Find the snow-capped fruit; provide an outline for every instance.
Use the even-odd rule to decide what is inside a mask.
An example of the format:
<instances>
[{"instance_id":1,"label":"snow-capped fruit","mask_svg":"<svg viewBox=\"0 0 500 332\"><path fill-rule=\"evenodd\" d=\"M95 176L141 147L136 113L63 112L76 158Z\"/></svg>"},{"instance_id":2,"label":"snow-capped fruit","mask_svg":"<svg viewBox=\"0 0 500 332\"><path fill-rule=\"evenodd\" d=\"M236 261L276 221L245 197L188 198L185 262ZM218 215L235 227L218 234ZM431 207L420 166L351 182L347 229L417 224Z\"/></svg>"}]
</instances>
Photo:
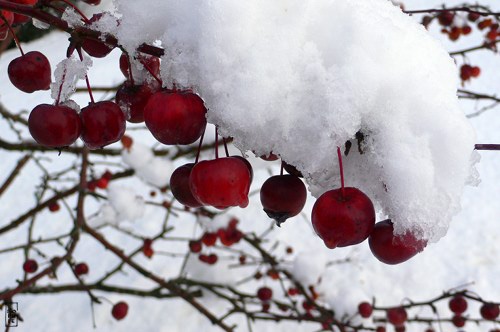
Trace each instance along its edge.
<instances>
[{"instance_id":1,"label":"snow-capped fruit","mask_svg":"<svg viewBox=\"0 0 500 332\"><path fill-rule=\"evenodd\" d=\"M203 101L199 96L191 92L185 91L161 91L154 94L150 97L144 109L144 117L146 125L153 135L159 142L169 145L180 144L184 145L193 143L200 138L204 131L206 126L206 110Z\"/></svg>"},{"instance_id":2,"label":"snow-capped fruit","mask_svg":"<svg viewBox=\"0 0 500 332\"><path fill-rule=\"evenodd\" d=\"M82 128L82 124L79 116L75 110L69 107L61 105L56 105L42 104L37 106L32 110L28 119L28 127L31 135L36 142L43 146L55 148L61 148L73 144L80 135Z\"/></svg>"},{"instance_id":3,"label":"snow-capped fruit","mask_svg":"<svg viewBox=\"0 0 500 332\"><path fill-rule=\"evenodd\" d=\"M318 235L324 241L326 246L331 249L338 247L343 247L360 243L366 239L370 234L375 224L375 212L373 204L369 198L357 188L349 187L345 187L343 191L342 188L331 190L326 192L318 198L313 207L312 214L312 223L315 231Z\"/></svg>"},{"instance_id":4,"label":"snow-capped fruit","mask_svg":"<svg viewBox=\"0 0 500 332\"><path fill-rule=\"evenodd\" d=\"M199 162L193 167L190 177L190 187L193 195L200 203L222 209L232 206L239 206L243 208L248 205L248 194L250 186L250 173L245 163L238 158L230 157L226 157L213 160Z\"/></svg>"},{"instance_id":5,"label":"snow-capped fruit","mask_svg":"<svg viewBox=\"0 0 500 332\"><path fill-rule=\"evenodd\" d=\"M305 204L307 196L307 192L304 184L298 177L291 175L279 175L271 177L265 181L261 188L260 195L260 199L264 210L270 218L275 219L278 226L289 218L295 216L301 212Z\"/></svg>"},{"instance_id":6,"label":"snow-capped fruit","mask_svg":"<svg viewBox=\"0 0 500 332\"><path fill-rule=\"evenodd\" d=\"M114 48L114 46L106 43L100 40L87 37L82 40L82 47L86 53L93 57L100 58L107 56ZM89 20L89 25L100 20L103 14L104 13L97 13L92 16Z\"/></svg>"},{"instance_id":7,"label":"snow-capped fruit","mask_svg":"<svg viewBox=\"0 0 500 332\"><path fill-rule=\"evenodd\" d=\"M404 262L423 250L428 242L422 239L418 239L410 231L400 236L395 236L393 232L393 224L389 219L376 224L369 238L369 245L372 252L375 257L382 262L388 264L398 264Z\"/></svg>"}]
</instances>

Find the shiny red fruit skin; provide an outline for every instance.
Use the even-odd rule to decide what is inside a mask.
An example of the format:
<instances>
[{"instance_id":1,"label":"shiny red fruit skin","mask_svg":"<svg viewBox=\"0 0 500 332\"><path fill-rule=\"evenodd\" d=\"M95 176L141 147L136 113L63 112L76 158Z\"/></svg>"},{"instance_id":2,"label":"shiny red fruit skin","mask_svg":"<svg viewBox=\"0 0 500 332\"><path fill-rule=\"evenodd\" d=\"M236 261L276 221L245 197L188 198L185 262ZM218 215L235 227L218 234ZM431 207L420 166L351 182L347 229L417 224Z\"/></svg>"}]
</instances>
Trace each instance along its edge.
<instances>
[{"instance_id":1,"label":"shiny red fruit skin","mask_svg":"<svg viewBox=\"0 0 500 332\"><path fill-rule=\"evenodd\" d=\"M307 196L307 191L305 185L298 177L291 175L278 175L271 177L264 182L261 188L260 195L260 199L264 210L270 218L275 219L277 222L278 226L289 218L295 216L301 212L305 204Z\"/></svg>"},{"instance_id":2,"label":"shiny red fruit skin","mask_svg":"<svg viewBox=\"0 0 500 332\"><path fill-rule=\"evenodd\" d=\"M172 174L170 180L170 186L173 196L182 204L189 207L196 208L203 206L193 195L190 186L190 182L189 180L192 169L195 164L193 163L188 163L177 168Z\"/></svg>"},{"instance_id":3,"label":"shiny red fruit skin","mask_svg":"<svg viewBox=\"0 0 500 332\"><path fill-rule=\"evenodd\" d=\"M99 5L101 1L102 0L81 0L84 2L90 5Z\"/></svg>"},{"instance_id":4,"label":"shiny red fruit skin","mask_svg":"<svg viewBox=\"0 0 500 332\"><path fill-rule=\"evenodd\" d=\"M200 138L206 127L206 109L202 99L197 95L191 92L171 91L162 91L154 94L150 98L144 110L144 117L146 125L156 139L163 144L170 145L180 144L184 145L193 143Z\"/></svg>"},{"instance_id":5,"label":"shiny red fruit skin","mask_svg":"<svg viewBox=\"0 0 500 332\"><path fill-rule=\"evenodd\" d=\"M110 101L102 101L95 103L90 103L87 107L83 108L80 115L83 127L81 137L87 147L91 149L98 149L120 140L124 133L126 128L126 122L124 113L117 104Z\"/></svg>"},{"instance_id":6,"label":"shiny red fruit skin","mask_svg":"<svg viewBox=\"0 0 500 332\"><path fill-rule=\"evenodd\" d=\"M51 68L48 59L41 53L37 51L32 51L14 59L9 63L8 70L8 75L10 80L15 87L24 92L29 93L40 90L47 90L50 88L51 78Z\"/></svg>"},{"instance_id":7,"label":"shiny red fruit skin","mask_svg":"<svg viewBox=\"0 0 500 332\"><path fill-rule=\"evenodd\" d=\"M370 234L375 223L375 211L371 200L362 192L359 189L351 187L344 187L344 195L341 188L332 190L326 192L318 198L313 207L312 214L312 222L314 230L323 240L328 248L332 249L338 247L343 247L360 243L366 239Z\"/></svg>"},{"instance_id":8,"label":"shiny red fruit skin","mask_svg":"<svg viewBox=\"0 0 500 332\"><path fill-rule=\"evenodd\" d=\"M133 123L139 123L144 122L144 109L150 97L158 90L159 86L154 86L147 84L133 85L127 80L117 91L115 99L116 102L120 107L124 113L128 115L127 121Z\"/></svg>"},{"instance_id":9,"label":"shiny red fruit skin","mask_svg":"<svg viewBox=\"0 0 500 332\"><path fill-rule=\"evenodd\" d=\"M414 235L409 232L405 233L402 237L395 237L393 233L393 224L389 219L376 224L369 238L369 246L374 256L379 260L384 263L392 265L401 263L409 259L414 256L425 248L427 241L423 240L417 240Z\"/></svg>"},{"instance_id":10,"label":"shiny red fruit skin","mask_svg":"<svg viewBox=\"0 0 500 332\"><path fill-rule=\"evenodd\" d=\"M84 38L81 45L85 52L91 56L98 58L102 58L108 55L115 47L104 42L99 40L88 38ZM92 16L89 20L89 25L97 21L102 17L103 13L97 13Z\"/></svg>"},{"instance_id":11,"label":"shiny red fruit skin","mask_svg":"<svg viewBox=\"0 0 500 332\"><path fill-rule=\"evenodd\" d=\"M237 158L231 157L219 158L214 160L198 162L192 169L190 177L190 187L194 197L203 204L213 206L217 208L222 209L232 206L239 206L243 208L248 205L248 194L250 186L250 173L245 163Z\"/></svg>"},{"instance_id":12,"label":"shiny red fruit skin","mask_svg":"<svg viewBox=\"0 0 500 332\"><path fill-rule=\"evenodd\" d=\"M122 301L115 304L112 309L112 316L117 320L122 320L127 315L128 311L128 304L125 302Z\"/></svg>"},{"instance_id":13,"label":"shiny red fruit skin","mask_svg":"<svg viewBox=\"0 0 500 332\"><path fill-rule=\"evenodd\" d=\"M0 10L0 13L10 26L11 25L12 25L15 19L15 13L8 11L4 10ZM0 32L2 33L2 37L3 37L3 33L8 34L8 26L3 19L0 18Z\"/></svg>"},{"instance_id":14,"label":"shiny red fruit skin","mask_svg":"<svg viewBox=\"0 0 500 332\"><path fill-rule=\"evenodd\" d=\"M35 107L30 114L28 121L28 127L31 135L38 144L48 147L59 148L68 146L74 143L81 133L82 127L81 121L79 116L75 110L66 106L60 105L41 104Z\"/></svg>"},{"instance_id":15,"label":"shiny red fruit skin","mask_svg":"<svg viewBox=\"0 0 500 332\"><path fill-rule=\"evenodd\" d=\"M245 158L241 156L235 155L234 156L230 156L236 158L243 161L247 167L250 173L250 182L254 181L253 180L253 169L251 163Z\"/></svg>"}]
</instances>

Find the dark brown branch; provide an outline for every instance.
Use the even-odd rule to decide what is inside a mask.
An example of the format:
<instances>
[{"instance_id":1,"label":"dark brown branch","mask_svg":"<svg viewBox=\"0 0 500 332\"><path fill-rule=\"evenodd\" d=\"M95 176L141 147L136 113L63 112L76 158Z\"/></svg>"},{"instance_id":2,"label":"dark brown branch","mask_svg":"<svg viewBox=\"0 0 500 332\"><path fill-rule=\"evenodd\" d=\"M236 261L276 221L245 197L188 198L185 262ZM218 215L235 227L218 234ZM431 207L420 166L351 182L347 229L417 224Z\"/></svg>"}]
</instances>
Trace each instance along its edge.
<instances>
[{"instance_id":1,"label":"dark brown branch","mask_svg":"<svg viewBox=\"0 0 500 332\"><path fill-rule=\"evenodd\" d=\"M0 197L14 180L20 172L30 159L32 157L29 155L25 155L24 157L19 160L16 166L0 188Z\"/></svg>"},{"instance_id":2,"label":"dark brown branch","mask_svg":"<svg viewBox=\"0 0 500 332\"><path fill-rule=\"evenodd\" d=\"M432 8L431 9L413 10L404 10L403 12L407 14L420 14L431 13L454 12L462 12L478 14L482 16L494 16L498 17L500 16L500 12L492 12L485 10L479 10L471 9L471 7L453 7L451 8L436 9ZM478 6L474 6L472 7L476 7Z\"/></svg>"},{"instance_id":3,"label":"dark brown branch","mask_svg":"<svg viewBox=\"0 0 500 332\"><path fill-rule=\"evenodd\" d=\"M489 150L500 151L500 144L476 144L475 147L476 150Z\"/></svg>"}]
</instances>

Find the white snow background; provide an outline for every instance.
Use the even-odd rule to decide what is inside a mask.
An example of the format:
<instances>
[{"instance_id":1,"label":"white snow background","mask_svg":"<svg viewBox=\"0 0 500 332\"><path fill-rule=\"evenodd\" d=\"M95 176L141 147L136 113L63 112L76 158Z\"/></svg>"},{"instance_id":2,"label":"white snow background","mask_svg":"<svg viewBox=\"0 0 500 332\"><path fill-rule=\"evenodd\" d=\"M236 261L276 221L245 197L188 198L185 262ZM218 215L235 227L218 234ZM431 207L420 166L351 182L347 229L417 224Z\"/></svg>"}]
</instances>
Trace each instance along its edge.
<instances>
[{"instance_id":1,"label":"white snow background","mask_svg":"<svg viewBox=\"0 0 500 332\"><path fill-rule=\"evenodd\" d=\"M496 152L481 152L481 161L477 166L482 180L478 187L466 187L461 204L463 209L453 220L446 236L406 263L390 267L379 262L371 255L366 242L358 246L328 250L314 233L308 220L314 199L310 197L303 216L292 219L273 232L271 238L294 247L297 259L291 268L304 282L315 283L320 276L322 281L316 288L338 314L354 312L358 303L376 297L378 305L395 305L404 299L425 300L440 294L443 290L470 283L469 288L485 298L498 301L500 297L499 275L500 233L498 226L500 211L498 200L500 196L500 154ZM111 307L107 302L95 308L97 331L199 331L201 326L204 331L214 330L206 319L180 300L159 300L104 294L112 301L126 300L130 307L128 316L121 322L114 321L110 314ZM89 297L83 293L39 296L21 295L16 297L25 321L15 331L92 331ZM33 205L33 184L41 175L38 168L30 163L11 189L3 195L0 204L2 224L8 222ZM92 275L99 276L119 262L93 240L84 236L75 256L79 260L87 262L91 272L86 281L92 282ZM470 62L483 68L481 78L466 86L473 91L496 93L500 87L497 74L500 63L498 58L487 51L470 54ZM10 110L29 110L41 102L50 103L50 93L40 92L28 95L20 92L4 79L1 84L0 101ZM118 68L119 51L115 51L105 59L94 59L89 74L92 84L98 86L117 85L123 78ZM476 143L500 143L500 118L495 109L469 120L476 131ZM261 208L258 196L254 194L247 209L233 209L228 213L239 216L242 229L261 231L268 227L269 222ZM54 68L64 58L67 34L53 33L48 37L24 46L25 50L39 50L48 56ZM139 204L138 210L130 211L129 216L143 216L121 224L145 236L154 234L162 221L163 215L153 214L157 211ZM246 276L245 272L224 269L225 261L211 268L199 264L196 258L189 265L190 274L213 281L234 281ZM55 214L45 211L37 219L35 233L45 237L69 230L68 217L63 211ZM14 286L15 279L21 277L22 254L18 253L0 255L0 289ZM176 276L180 262L161 257L150 260L138 258L146 267L167 278ZM258 323L255 331L312 331L320 327L314 325L287 323L278 325ZM127 268L127 275L116 276L113 280L116 284L146 288L154 286ZM256 173L252 191L269 175L270 164L276 173L277 165L251 158ZM122 194L133 191L137 195L147 197L150 190L139 178L119 182L120 186L130 188ZM112 242L129 249L136 248L141 243L107 228L106 234ZM0 249L25 241L26 227L22 228L3 236ZM21 154L1 152L0 174L8 174ZM178 236L192 236L195 229L194 220L173 220ZM52 169L65 168L74 158L63 153L60 157L53 153L45 164ZM151 147L155 142L147 131L129 132L137 142ZM18 56L18 51L12 50L4 53L0 59L0 73L5 73L11 59ZM406 1L407 9L436 7L441 2L430 1ZM173 252L185 252L185 243L164 242L164 248L153 248ZM440 34L438 38L447 50L461 49L463 42L450 43ZM274 98L279 91L270 83L267 96L249 102L257 103ZM62 283L73 280L67 268L63 266L58 275ZM178 160L175 165L158 159L157 164L170 171L186 161ZM352 263L325 267L326 262L350 257ZM461 101L460 108L467 113L474 111L474 103ZM316 154L334 161L334 150L324 151L317 150ZM72 98L81 106L88 102L88 95L79 94ZM13 141L17 139L3 121L0 128ZM88 215L98 210L101 206L89 199ZM216 300L209 298L202 300L215 311L219 306ZM123 162L134 168L139 159L125 156ZM347 172L347 183L355 186L356 172ZM384 81L383 71L374 70L372 80ZM155 182L154 178L148 178L155 168L140 175L144 181ZM458 141L463 139L463 132L458 132L451 138ZM468 322L467 331L482 331ZM497 2L491 0L492 10L500 10ZM261 283L252 283L247 290L257 289ZM245 332L244 320L235 320ZM332 139L339 142L351 136L343 136ZM477 315L477 308L470 308L468 312ZM434 27L430 33L439 34L438 28ZM58 252L55 246L44 251ZM447 1L447 6L460 2ZM267 281L268 286L277 286L271 281ZM136 196L128 195L128 199L135 200ZM145 156L147 152L141 151L138 155ZM450 326L445 326L445 331L452 330ZM323 91L310 91L319 95ZM279 286L274 289L279 295ZM137 213L143 207L144 213Z\"/></svg>"}]
</instances>

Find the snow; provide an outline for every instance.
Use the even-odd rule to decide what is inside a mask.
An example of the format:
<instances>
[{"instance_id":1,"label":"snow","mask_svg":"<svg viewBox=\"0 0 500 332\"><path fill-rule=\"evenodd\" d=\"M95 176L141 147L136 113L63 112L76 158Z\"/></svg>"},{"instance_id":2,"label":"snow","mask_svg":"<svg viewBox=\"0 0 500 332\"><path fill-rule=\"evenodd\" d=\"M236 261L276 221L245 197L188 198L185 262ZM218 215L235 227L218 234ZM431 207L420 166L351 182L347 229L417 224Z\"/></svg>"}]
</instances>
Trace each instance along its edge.
<instances>
[{"instance_id":1,"label":"snow","mask_svg":"<svg viewBox=\"0 0 500 332\"><path fill-rule=\"evenodd\" d=\"M419 236L435 242L445 235L452 219L460 210L460 200L465 182L469 182L475 134L459 106L456 94L458 83L455 64L443 47L425 31L421 25L402 13L399 8L384 0L257 1L245 2L224 1L199 3L195 1L166 1L154 4L148 14L148 27L141 25L145 12L137 14L139 3L129 0L114 0L120 18L117 34L119 41L127 49L135 49L139 42L160 40L167 53L161 59L163 85L170 87L174 85L193 88L203 97L209 110L207 116L209 122L218 125L221 135L234 137L234 144L244 152L255 151L262 156L271 150L299 169L305 176L312 194L317 197L325 191L339 187L339 173L334 149L353 139L359 130L365 134L362 156L354 148L345 161L347 185L359 188L375 201L379 214L391 218L399 235L410 229Z\"/></svg>"},{"instance_id":2,"label":"snow","mask_svg":"<svg viewBox=\"0 0 500 332\"><path fill-rule=\"evenodd\" d=\"M466 187L461 198L462 210L455 216L446 236L439 241L428 246L423 252L407 262L397 266L387 266L379 262L372 256L366 243L350 248L326 249L312 229L309 218L314 198L310 196L302 214L286 222L281 228L272 230L264 244L269 249L277 242L282 243L273 251L279 256L285 246L292 245L295 253L287 257L282 267L287 267L300 279L308 283L314 283L322 301L329 304L339 317L346 313L354 312L358 303L376 298L377 304L386 306L400 304L406 297L415 301L429 299L448 289L463 285L487 299L498 301L500 297L498 285L500 245L498 226L500 207L498 203L500 175L500 153L485 151L472 156L481 156L481 161L477 166L482 182L476 187ZM407 181L421 195L414 204L421 204L436 192L425 190L433 184L448 188L458 197L440 198L450 209L443 216L451 214L469 173L469 148L459 157L461 140L467 140L463 131L454 132L452 143L445 137L448 129L439 130L439 123L449 120L458 127L465 125L451 96L448 102L452 105L447 113L431 103L434 92L424 86L413 76L414 81L403 79L396 87L391 75L402 69L402 63L417 64L412 52L404 59L405 50L401 48L401 57L384 63L392 64L387 74L375 66L349 69L361 76L352 75L352 88L356 82L363 85L366 100L346 100L358 103L356 110L369 103L377 89L393 87L403 92L405 86L424 88L426 102L417 95L404 95L408 98L396 98L396 93L387 95L387 100L380 97L396 120L401 120L395 110L399 107L405 110L400 117L408 116L411 123L402 123L397 127L393 124L379 123L384 128L398 130L399 136L394 133L373 133L365 155L359 155L354 146L345 162L348 185L368 184L371 180L363 177L389 176L386 166L402 172L414 172L422 177L422 185L412 178L400 177L391 181ZM115 160L119 167L134 169L142 179L133 178L118 181L116 193L107 193L117 199L117 208L88 198L86 213L89 217L99 212L102 218L98 223L115 222L120 209L127 209L129 204L134 206L129 216L139 216L140 204L136 204L137 196L146 197L151 190L166 184L173 168L167 158L155 157L152 151L153 141L150 134L143 130L128 131L134 139L132 149ZM218 331L206 319L181 300L160 300L104 293L97 293L114 302L126 300L130 307L129 316L122 322L113 321L110 314L111 306L106 302L95 307L97 331L128 331L132 330L151 331ZM92 331L92 318L88 297L84 292L41 296L23 295L16 297L25 321L15 330L24 331ZM245 209L231 209L216 218L213 224L206 220L197 220L184 214L172 218L168 225L176 226L172 236L198 238L204 230L214 230L225 225L232 216L241 220L237 227L260 234L268 229L272 223L262 210L257 194L250 197L249 207ZM3 225L34 205L35 200L32 194L39 178L43 173L31 161L13 187L0 198L0 212ZM93 282L120 262L115 257L87 236L83 236L75 256L75 260L87 262L91 270L87 280ZM230 268L232 262L227 256L214 267L199 263L196 255L190 255L187 272L192 276L206 277L210 281L231 282L240 280L255 272L254 268ZM282 98L287 107L282 114L292 117L291 102L280 87L269 83L262 86L245 86L249 96L245 101L246 119L245 126L251 122L248 117L261 110L254 105L262 105L267 112L272 113L264 101ZM153 41L162 37L165 15L175 15L164 12L162 21L155 13L165 6L160 2L151 3L152 12L143 10L144 3L130 1L127 8L136 10L137 19L154 23L152 30L144 31L144 24L129 28L135 39L130 41L130 49L145 36ZM231 64L232 72L224 71L228 79L238 80L228 89L224 90L225 76L215 73L221 78L204 87L197 86L198 92L209 93L208 89L218 89L230 92L221 97L229 101L231 96L238 95L237 82L260 75L269 78L263 67L254 72L242 70L244 64L252 64L236 58L224 58L225 54L219 55L225 61L240 61ZM498 83L499 57L489 53L470 54L470 61L484 66L481 78L467 85L471 90L494 93ZM115 85L124 79L118 68L119 50L104 59L96 59L90 71L91 83L101 87ZM500 143L500 118L496 109L469 120L478 135L472 143ZM8 82L3 82L0 94L1 102L10 110L30 109L51 97L48 91L21 96ZM63 210L55 214L44 211L39 215L33 231L36 236L52 236L71 229L72 224L68 213ZM153 236L161 227L166 213L145 204L142 216L125 224L127 228L143 236ZM26 50L39 50L45 53L53 65L62 59L67 42L67 34L53 33L45 39L24 46ZM1 255L0 283L5 287L15 286L15 280L22 278L20 266L23 258L21 251ZM164 278L178 277L182 259L173 259L163 256L155 256L150 260L137 256L137 261ZM324 173L325 183L331 182L337 187L335 148L343 136L330 138L332 142L327 149L315 148L313 152L328 160L330 173ZM279 162L265 162L255 158L248 158L256 171L251 193L258 189L263 180L279 171ZM146 289L155 286L126 266L124 272L112 278L115 284ZM135 250L141 242L107 227L99 230L111 241L128 252ZM253 331L310 331L319 329L318 325L257 323ZM45 167L60 170L75 165L74 156L64 153L60 156L43 154ZM1 183L15 165L21 154L0 151L0 162ZM27 226L2 236L1 249L15 243L25 243ZM186 243L167 240L153 243L155 251L186 252ZM273 54L261 53L260 44L247 46L244 39L239 45L242 53L247 52L258 57L258 61L275 61ZM273 289L275 296L282 296L279 284L267 279L242 285L241 289L250 293L265 284ZM249 18L241 19L240 32L248 31L254 17L263 14L250 3L235 3L234 8L247 5ZM58 280L42 280L39 285L71 283L75 281L67 267L63 266L58 272ZM453 80L437 88L447 91L456 88L456 74L439 70L436 80L440 81L448 77ZM461 179L450 179L447 173L457 166L448 164L450 158L462 158ZM440 1L405 1L407 8L437 7ZM18 138L4 121L0 121L1 137L14 142ZM5 72L8 62L19 54L16 50L4 52L0 61L0 71ZM320 83L307 88L309 80L305 80L301 87L314 96L326 94ZM388 147L382 153L374 140L379 137L385 140L397 139L397 143ZM202 302L212 310L220 312L224 306L212 298L203 298ZM112 159L92 157L99 175ZM461 101L460 106L467 114L480 107L473 102ZM273 122L273 131L264 133L275 141L281 140L277 122ZM408 20L401 18L401 31L383 31L396 35L408 28L416 31ZM272 150L283 155L287 152L273 145L256 148L263 154ZM477 326L467 322L466 331L483 331L487 328L492 328L493 324ZM375 166L368 163L367 158L377 159L384 166L383 171L371 173ZM226 21L219 25L228 27L217 46L223 47L223 40L231 37L230 22ZM281 2L261 3L263 9L274 9L270 13L277 12ZM394 156L397 152L415 160L386 160L381 156ZM70 97L81 105L89 101L87 94L77 94ZM434 223L430 226L437 237L448 225ZM451 50L461 49L464 44L444 41L442 45ZM264 37L270 24L259 20L258 32ZM60 247L55 246L41 246L45 253L60 253ZM453 67L444 55L432 57L436 61L442 61L449 70ZM311 64L310 73L320 72L324 69L319 61ZM214 118L220 110L214 96L210 108ZM289 131L306 130L310 121L308 117L301 130L289 123ZM246 331L244 318L234 318L241 331ZM441 316L449 316L445 302L438 306ZM377 117L369 117L371 110L359 114L368 116L367 123L377 123ZM194 160L190 157L174 161L176 166ZM392 189L406 195L404 183ZM327 263L350 258L349 263L331 265ZM344 29L356 29L350 23L341 20ZM421 103L433 109L435 114L418 107ZM477 306L468 310L469 315L477 317ZM354 129L339 128L345 137ZM418 140L418 150L404 149L413 147L413 139ZM392 23L381 21L373 31ZM33 257L43 263L47 260L33 252ZM425 70L419 68L420 73L407 72L408 75L424 75ZM434 42L426 41L431 50L438 48ZM340 56L345 50L341 44L336 46ZM96 93L96 98L105 99L110 95ZM499 10L497 1L490 1L494 9ZM185 15L175 12L178 17L189 17L188 8ZM190 80L202 80L197 76L185 76ZM361 55L367 56L375 52L364 50ZM436 202L431 202L432 210L437 211ZM413 130L409 134L401 132L404 128ZM423 326L418 327L407 331L421 331ZM355 61L351 55L342 61ZM447 1L447 5L458 4L458 1ZM126 192L125 201L117 197ZM314 55L314 50L308 48L306 53ZM299 36L289 41L299 43ZM443 332L450 329L450 325L444 325ZM434 146L429 144L435 140L440 144ZM69 206L74 206L74 200L68 200ZM411 48L413 43L407 43L404 48ZM29 138L29 133L23 132L23 137ZM332 123L333 129L340 126L336 123ZM204 9L214 2L206 2ZM283 86L294 85L293 80ZM245 130L242 126L231 130ZM165 66L170 66L168 60L163 62ZM280 81L282 73L274 78ZM410 205L408 209L421 209ZM191 14L198 18L196 10ZM425 162L429 156L433 162ZM320 31L317 38L324 37ZM370 33L369 38L378 38ZM160 195L159 202L166 198ZM330 16L329 22L336 21ZM323 107L319 100L316 105ZM180 19L176 24L184 23ZM383 154L374 156L378 152Z\"/></svg>"},{"instance_id":3,"label":"snow","mask_svg":"<svg viewBox=\"0 0 500 332\"><path fill-rule=\"evenodd\" d=\"M71 57L63 60L58 64L54 72L55 82L51 83L51 97L55 100L63 103L75 92L78 81L84 80L89 68L92 67L92 59L87 56L83 55L83 61L81 61L73 55Z\"/></svg>"},{"instance_id":4,"label":"snow","mask_svg":"<svg viewBox=\"0 0 500 332\"><path fill-rule=\"evenodd\" d=\"M134 142L129 150L124 149L122 153L122 158L125 163L134 169L137 175L145 181L160 188L164 187L169 184L170 177L174 170L172 162L165 158L159 157L155 157L153 153L149 147L139 142Z\"/></svg>"}]
</instances>

